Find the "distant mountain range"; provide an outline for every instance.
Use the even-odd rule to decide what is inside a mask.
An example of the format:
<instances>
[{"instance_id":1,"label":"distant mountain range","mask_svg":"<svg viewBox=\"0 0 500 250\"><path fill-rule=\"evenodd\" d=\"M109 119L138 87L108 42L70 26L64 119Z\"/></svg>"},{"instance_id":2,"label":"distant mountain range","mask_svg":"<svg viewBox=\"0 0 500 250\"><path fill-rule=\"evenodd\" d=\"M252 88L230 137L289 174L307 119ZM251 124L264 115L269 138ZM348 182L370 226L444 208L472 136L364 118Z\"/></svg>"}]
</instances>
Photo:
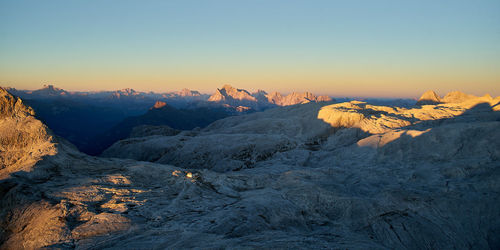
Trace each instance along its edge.
<instances>
[{"instance_id":1,"label":"distant mountain range","mask_svg":"<svg viewBox=\"0 0 500 250\"><path fill-rule=\"evenodd\" d=\"M211 95L203 94L196 90L184 89L178 91L165 93L143 92L128 88L114 91L85 92L69 91L50 85L46 85L42 88L37 90L19 90L12 88L6 88L11 94L21 97L36 113L36 117L46 124L58 135L66 139L77 146L79 150L91 155L98 155L108 147L117 141L129 137L136 126L167 126L176 130L190 130L197 127L203 128L215 121L230 116L239 115L262 111L276 107L318 102L336 102L327 96L317 96L309 92L284 94L276 92L268 93L261 90L252 93L246 90L225 85L218 89ZM383 105L396 103L401 106L412 106L415 102L411 100L391 100L371 99L366 101L373 104Z\"/></svg>"},{"instance_id":2,"label":"distant mountain range","mask_svg":"<svg viewBox=\"0 0 500 250\"><path fill-rule=\"evenodd\" d=\"M216 90L213 95L202 94L198 91L185 88L179 91L163 93L147 92L142 92L129 88L113 91L92 91L82 92L74 91L70 92L52 85L46 85L42 88L37 90L18 90L14 88L5 88L11 93L24 99L61 99L70 98L74 100L80 100L91 99L99 104L107 104L118 103L121 101L128 101L140 106L144 109L143 105L149 107L157 101L162 101L179 108L184 108L197 107L201 105L208 105L219 104L226 107L247 107L245 110L251 109L255 111L261 111L271 107L282 106L287 106L312 102L333 101L329 96L317 96L309 92L299 93L294 92L285 96L275 91L269 94L261 89L254 93L251 93L243 89L238 89L226 84L221 88Z\"/></svg>"},{"instance_id":3,"label":"distant mountain range","mask_svg":"<svg viewBox=\"0 0 500 250\"><path fill-rule=\"evenodd\" d=\"M219 89L212 95L208 99L209 102L221 103L232 106L242 106L251 108L255 110L264 110L271 107L280 106L286 106L313 102L332 101L332 98L325 96L316 96L310 92L298 93L294 92L285 96L277 92L269 94L262 90L252 93L242 89L237 89L229 85L225 85Z\"/></svg>"},{"instance_id":4,"label":"distant mountain range","mask_svg":"<svg viewBox=\"0 0 500 250\"><path fill-rule=\"evenodd\" d=\"M129 88L119 90L111 91L69 91L50 85L44 85L43 88L36 90L18 90L14 88L6 88L9 92L26 100L35 99L41 99L45 100L52 99L70 99L74 101L80 101L87 102L92 101L93 104L106 106L115 105L125 106L126 110L136 114L138 109L142 113L154 104L158 100L168 101L171 106L182 107L190 106L192 102L205 101L210 96L199 92L187 89L183 89L179 91L164 93L146 92L142 92Z\"/></svg>"},{"instance_id":5,"label":"distant mountain range","mask_svg":"<svg viewBox=\"0 0 500 250\"><path fill-rule=\"evenodd\" d=\"M35 110L36 116L51 128L56 134L65 138L74 144L82 151L88 154L95 155L100 154L105 148L118 140L126 138L135 126L146 125L160 126L165 125L180 130L192 129L196 127L204 127L216 120L229 116L261 111L275 107L323 101L333 101L329 96L316 96L308 92L285 95L276 92L269 94L262 90L253 93L227 85L215 91L213 95L203 94L196 90L184 89L179 91L163 93L143 92L129 88L113 91L69 91L50 85L45 85L39 90L20 90L13 88L6 88L7 92L20 97Z\"/></svg>"}]
</instances>

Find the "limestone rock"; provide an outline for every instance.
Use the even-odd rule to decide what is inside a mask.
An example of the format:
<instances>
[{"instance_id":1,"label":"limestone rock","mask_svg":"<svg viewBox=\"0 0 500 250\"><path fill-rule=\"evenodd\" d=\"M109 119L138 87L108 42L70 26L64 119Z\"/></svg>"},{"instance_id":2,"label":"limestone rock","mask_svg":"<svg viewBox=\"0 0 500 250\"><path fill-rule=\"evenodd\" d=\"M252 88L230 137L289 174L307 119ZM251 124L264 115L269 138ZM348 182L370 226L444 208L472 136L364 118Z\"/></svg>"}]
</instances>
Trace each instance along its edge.
<instances>
[{"instance_id":1,"label":"limestone rock","mask_svg":"<svg viewBox=\"0 0 500 250\"><path fill-rule=\"evenodd\" d=\"M441 98L433 91L429 90L422 95L417 102L417 105L432 105L441 103Z\"/></svg>"},{"instance_id":2,"label":"limestone rock","mask_svg":"<svg viewBox=\"0 0 500 250\"><path fill-rule=\"evenodd\" d=\"M500 243L499 199L500 115L497 109L500 98L485 96L454 102L408 107L370 105L361 101L337 104L315 103L277 108L247 115L222 119L201 130L185 131L173 136L152 135L130 138L119 142L107 151L109 156L147 160L164 164L114 158L92 157L82 154L62 141L55 145L57 153L34 159L29 166L30 171L14 171L0 182L0 248L73 248L112 249L255 248L443 249L499 249ZM24 130L25 123L15 123L17 130ZM7 115L2 121L15 119Z\"/></svg>"}]
</instances>

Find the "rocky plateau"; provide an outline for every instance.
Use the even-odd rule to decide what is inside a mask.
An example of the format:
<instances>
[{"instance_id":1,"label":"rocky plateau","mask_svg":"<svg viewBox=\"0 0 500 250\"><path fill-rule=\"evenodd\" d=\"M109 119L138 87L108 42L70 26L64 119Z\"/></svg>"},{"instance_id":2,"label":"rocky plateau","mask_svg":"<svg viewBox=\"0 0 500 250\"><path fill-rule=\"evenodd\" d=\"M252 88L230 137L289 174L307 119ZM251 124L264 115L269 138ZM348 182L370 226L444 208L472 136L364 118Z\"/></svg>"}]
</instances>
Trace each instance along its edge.
<instances>
[{"instance_id":1,"label":"rocky plateau","mask_svg":"<svg viewBox=\"0 0 500 250\"><path fill-rule=\"evenodd\" d=\"M483 96L479 97L453 92L442 98L434 93L426 93L416 105L409 107L375 105L359 101L332 103L317 101L220 119L201 129L180 131L160 126L145 126L134 128L131 137L115 143L98 157L86 155L64 139L53 134L49 128L37 119L34 111L4 89L0 89L0 249L183 249L187 248L210 249L298 248L363 249L500 249L500 97Z\"/></svg>"}]
</instances>

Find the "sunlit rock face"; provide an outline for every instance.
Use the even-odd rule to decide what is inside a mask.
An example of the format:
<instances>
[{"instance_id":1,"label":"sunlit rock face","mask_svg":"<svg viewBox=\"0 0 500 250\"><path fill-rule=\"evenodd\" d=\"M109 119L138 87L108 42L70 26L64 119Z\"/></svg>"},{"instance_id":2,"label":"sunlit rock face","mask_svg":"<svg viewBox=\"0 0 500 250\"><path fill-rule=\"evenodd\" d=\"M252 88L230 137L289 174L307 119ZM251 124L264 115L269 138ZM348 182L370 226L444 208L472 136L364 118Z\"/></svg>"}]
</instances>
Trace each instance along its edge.
<instances>
[{"instance_id":1,"label":"sunlit rock face","mask_svg":"<svg viewBox=\"0 0 500 250\"><path fill-rule=\"evenodd\" d=\"M247 91L242 89L236 89L229 85L224 85L221 89L217 89L215 93L213 95L209 97L208 101L215 102L228 102L243 101L254 102L258 100Z\"/></svg>"},{"instance_id":2,"label":"sunlit rock face","mask_svg":"<svg viewBox=\"0 0 500 250\"><path fill-rule=\"evenodd\" d=\"M403 108L395 106L379 106L356 101L337 104L315 103L271 109L267 111L218 120L204 129L170 134L168 128L144 127L134 137L118 142L105 152L105 156L131 159L88 157L63 142L57 144L57 154L45 157L31 167L31 172L16 171L0 183L0 240L3 248L112 248L116 249L253 248L442 249L498 249L500 245L500 228L498 205L500 198L500 131L499 98L483 97L457 98L452 102Z\"/></svg>"},{"instance_id":3,"label":"sunlit rock face","mask_svg":"<svg viewBox=\"0 0 500 250\"><path fill-rule=\"evenodd\" d=\"M34 111L30 108L24 105L21 99L11 95L4 89L0 87L0 179L6 179L10 173L22 170L29 171L32 165L46 155L54 155L57 151L52 136L48 131L46 126L33 117Z\"/></svg>"},{"instance_id":4,"label":"sunlit rock face","mask_svg":"<svg viewBox=\"0 0 500 250\"><path fill-rule=\"evenodd\" d=\"M417 105L432 105L441 103L441 99L437 93L433 91L430 90L430 91L425 92L419 99L417 102Z\"/></svg>"},{"instance_id":5,"label":"sunlit rock face","mask_svg":"<svg viewBox=\"0 0 500 250\"><path fill-rule=\"evenodd\" d=\"M252 93L242 89L238 89L226 84L222 88L217 90L208 100L210 102L226 104L232 106L246 106L258 110L263 110L271 107L280 106L287 106L312 102L324 102L333 101L329 96L317 96L309 92L299 93L294 92L285 96L277 92L269 94L262 90Z\"/></svg>"},{"instance_id":6,"label":"sunlit rock face","mask_svg":"<svg viewBox=\"0 0 500 250\"><path fill-rule=\"evenodd\" d=\"M284 96L277 92L273 92L272 94L265 96L267 97L269 102L275 104L279 106L287 106L291 105L302 104L312 102L321 102L332 101L331 97L325 96L316 96L313 94L308 92L300 93L295 93L295 92L288 95Z\"/></svg>"},{"instance_id":7,"label":"sunlit rock face","mask_svg":"<svg viewBox=\"0 0 500 250\"><path fill-rule=\"evenodd\" d=\"M442 103L462 103L469 102L476 103L481 101L488 102L492 102L492 97L488 94L482 97L476 97L478 96L471 95L458 91L453 91L448 93L442 98L435 92L430 90L426 92L421 96L417 102L417 105L434 105Z\"/></svg>"},{"instance_id":8,"label":"sunlit rock face","mask_svg":"<svg viewBox=\"0 0 500 250\"><path fill-rule=\"evenodd\" d=\"M168 105L166 103L161 101L157 101L152 108L153 109L159 109L164 107Z\"/></svg>"}]
</instances>

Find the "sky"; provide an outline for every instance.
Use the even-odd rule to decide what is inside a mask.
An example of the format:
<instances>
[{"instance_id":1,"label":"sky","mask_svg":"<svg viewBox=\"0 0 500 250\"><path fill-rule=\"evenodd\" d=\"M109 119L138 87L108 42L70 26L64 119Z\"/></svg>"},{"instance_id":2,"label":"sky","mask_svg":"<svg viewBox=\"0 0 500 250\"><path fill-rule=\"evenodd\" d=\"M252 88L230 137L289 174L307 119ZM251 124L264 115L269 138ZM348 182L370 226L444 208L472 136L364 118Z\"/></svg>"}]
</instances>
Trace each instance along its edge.
<instances>
[{"instance_id":1,"label":"sky","mask_svg":"<svg viewBox=\"0 0 500 250\"><path fill-rule=\"evenodd\" d=\"M144 91L165 92L188 88L210 93L225 84L253 91L259 89L289 93L293 91L306 91L334 96L417 97L426 90L432 89L441 94L454 90L480 95L488 93L494 96L500 96L500 0L494 0L425 0L417 1L395 0L348 0L344 1L328 0L182 0L178 1L86 0L77 1L57 0L0 0L0 86L8 86L20 89L38 89L45 83L69 90L110 90L128 88Z\"/></svg>"}]
</instances>

